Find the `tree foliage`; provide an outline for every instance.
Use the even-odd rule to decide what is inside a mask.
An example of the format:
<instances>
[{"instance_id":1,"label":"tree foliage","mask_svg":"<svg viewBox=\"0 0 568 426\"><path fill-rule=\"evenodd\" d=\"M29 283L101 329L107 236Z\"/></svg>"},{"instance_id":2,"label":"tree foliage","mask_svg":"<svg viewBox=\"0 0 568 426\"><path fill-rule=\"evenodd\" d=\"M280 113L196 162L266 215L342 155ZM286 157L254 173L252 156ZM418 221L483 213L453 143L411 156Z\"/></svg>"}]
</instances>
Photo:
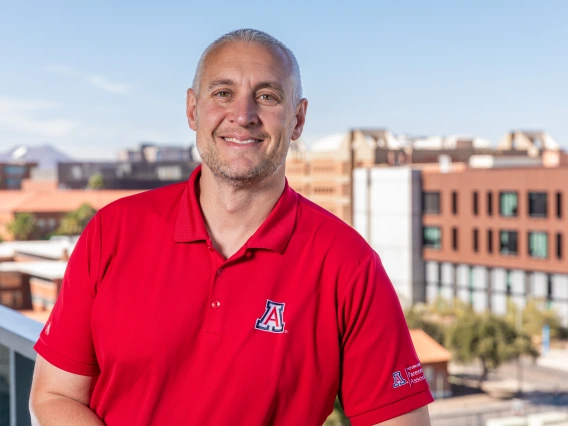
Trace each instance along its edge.
<instances>
[{"instance_id":1,"label":"tree foliage","mask_svg":"<svg viewBox=\"0 0 568 426\"><path fill-rule=\"evenodd\" d=\"M77 209L66 214L55 233L59 235L78 235L82 233L85 227L95 214L96 210L86 202Z\"/></svg>"},{"instance_id":2,"label":"tree foliage","mask_svg":"<svg viewBox=\"0 0 568 426\"><path fill-rule=\"evenodd\" d=\"M489 313L477 314L472 311L467 315L461 316L449 327L446 338L446 347L452 351L456 361L463 362L471 362L479 359L483 369L481 381L485 380L490 370L498 368L504 362L517 358L522 355L538 356L538 352L532 343L529 336L516 330L508 321Z\"/></svg>"},{"instance_id":3,"label":"tree foliage","mask_svg":"<svg viewBox=\"0 0 568 426\"><path fill-rule=\"evenodd\" d=\"M34 215L30 213L16 213L14 220L7 225L8 231L12 233L14 239L19 240L28 240L35 236L38 232L38 228L36 223L36 219Z\"/></svg>"},{"instance_id":4,"label":"tree foliage","mask_svg":"<svg viewBox=\"0 0 568 426\"><path fill-rule=\"evenodd\" d=\"M547 302L542 299L529 299L521 313L518 307L511 299L508 303L507 312L505 317L509 323L516 326L520 319L522 331L526 334L532 337L541 337L543 326L547 324L550 328L550 336L553 338L565 338L567 333L566 329L562 326L560 318L555 310L546 308Z\"/></svg>"},{"instance_id":5,"label":"tree foliage","mask_svg":"<svg viewBox=\"0 0 568 426\"><path fill-rule=\"evenodd\" d=\"M88 181L87 185L87 189L98 190L103 189L105 188L105 184L103 176L101 173L96 173L92 175L91 175Z\"/></svg>"},{"instance_id":6,"label":"tree foliage","mask_svg":"<svg viewBox=\"0 0 568 426\"><path fill-rule=\"evenodd\" d=\"M429 318L427 310L421 305L418 304L406 309L404 313L407 324L410 329L421 329L443 346L445 338L445 330L443 325Z\"/></svg>"}]
</instances>

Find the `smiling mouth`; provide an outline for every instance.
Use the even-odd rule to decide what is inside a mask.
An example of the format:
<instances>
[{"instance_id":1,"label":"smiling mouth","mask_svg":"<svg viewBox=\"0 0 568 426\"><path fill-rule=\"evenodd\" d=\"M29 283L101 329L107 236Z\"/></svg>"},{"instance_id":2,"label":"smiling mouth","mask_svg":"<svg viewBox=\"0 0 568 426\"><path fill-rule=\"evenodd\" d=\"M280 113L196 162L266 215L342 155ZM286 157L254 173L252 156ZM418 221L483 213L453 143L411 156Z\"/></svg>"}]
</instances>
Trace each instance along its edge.
<instances>
[{"instance_id":1,"label":"smiling mouth","mask_svg":"<svg viewBox=\"0 0 568 426\"><path fill-rule=\"evenodd\" d=\"M257 143L263 141L260 139L252 139L240 140L236 138L224 137L222 137L222 139L228 142L244 145L248 144Z\"/></svg>"}]
</instances>

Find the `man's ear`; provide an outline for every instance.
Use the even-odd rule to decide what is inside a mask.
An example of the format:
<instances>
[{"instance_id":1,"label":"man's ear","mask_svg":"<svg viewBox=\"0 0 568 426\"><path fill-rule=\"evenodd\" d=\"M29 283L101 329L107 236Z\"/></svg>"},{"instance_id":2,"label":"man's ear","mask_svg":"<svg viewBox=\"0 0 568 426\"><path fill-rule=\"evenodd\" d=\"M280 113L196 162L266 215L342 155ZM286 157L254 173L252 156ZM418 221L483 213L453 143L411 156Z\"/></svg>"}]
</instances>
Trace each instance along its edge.
<instances>
[{"instance_id":1,"label":"man's ear","mask_svg":"<svg viewBox=\"0 0 568 426\"><path fill-rule=\"evenodd\" d=\"M305 123L308 103L307 99L302 98L296 108L296 123L292 135L291 140L297 140L301 136L303 129Z\"/></svg>"},{"instance_id":2,"label":"man's ear","mask_svg":"<svg viewBox=\"0 0 568 426\"><path fill-rule=\"evenodd\" d=\"M186 113L188 121L189 127L194 131L196 131L196 113L197 97L193 89L189 88L187 91L186 104Z\"/></svg>"}]
</instances>

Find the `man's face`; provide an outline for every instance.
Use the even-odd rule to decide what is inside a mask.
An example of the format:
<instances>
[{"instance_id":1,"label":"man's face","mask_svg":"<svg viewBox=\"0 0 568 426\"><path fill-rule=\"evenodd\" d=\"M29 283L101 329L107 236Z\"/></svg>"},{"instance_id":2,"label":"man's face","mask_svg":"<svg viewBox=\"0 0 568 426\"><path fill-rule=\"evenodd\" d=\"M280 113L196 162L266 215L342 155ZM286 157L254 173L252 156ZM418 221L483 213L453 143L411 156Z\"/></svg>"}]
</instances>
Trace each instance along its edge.
<instances>
[{"instance_id":1,"label":"man's face","mask_svg":"<svg viewBox=\"0 0 568 426\"><path fill-rule=\"evenodd\" d=\"M228 42L216 48L207 58L197 95L192 89L188 90L187 113L190 127L197 132L196 141L204 166L209 168L215 176L238 187L243 187L260 182L276 173L284 174L284 164L290 140L299 138L302 132L307 104L305 98L294 106L290 62L282 51L255 44Z\"/></svg>"}]
</instances>

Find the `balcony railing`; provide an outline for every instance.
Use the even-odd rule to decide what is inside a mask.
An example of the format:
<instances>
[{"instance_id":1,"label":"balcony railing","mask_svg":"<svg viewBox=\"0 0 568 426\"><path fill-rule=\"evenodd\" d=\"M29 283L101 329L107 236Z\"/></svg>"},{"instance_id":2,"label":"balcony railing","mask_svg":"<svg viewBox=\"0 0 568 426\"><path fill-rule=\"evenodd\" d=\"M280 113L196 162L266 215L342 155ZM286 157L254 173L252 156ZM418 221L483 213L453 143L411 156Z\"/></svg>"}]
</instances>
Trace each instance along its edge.
<instances>
[{"instance_id":1,"label":"balcony railing","mask_svg":"<svg viewBox=\"0 0 568 426\"><path fill-rule=\"evenodd\" d=\"M16 311L0 305L0 426L29 426L31 422L28 406L29 395L36 355L33 347L43 327L41 323L26 317Z\"/></svg>"}]
</instances>

